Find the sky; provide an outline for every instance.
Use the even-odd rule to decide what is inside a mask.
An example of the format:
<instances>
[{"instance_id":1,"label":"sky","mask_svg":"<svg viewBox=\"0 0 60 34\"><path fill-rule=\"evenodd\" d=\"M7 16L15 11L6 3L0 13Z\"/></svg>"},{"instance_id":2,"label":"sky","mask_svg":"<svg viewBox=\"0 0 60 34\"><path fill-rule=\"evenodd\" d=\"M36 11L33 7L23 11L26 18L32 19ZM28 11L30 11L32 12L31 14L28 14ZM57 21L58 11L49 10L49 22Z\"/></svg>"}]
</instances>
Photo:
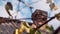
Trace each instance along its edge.
<instances>
[{"instance_id":1,"label":"sky","mask_svg":"<svg viewBox=\"0 0 60 34\"><path fill-rule=\"evenodd\" d=\"M13 10L9 10L10 12L13 15L14 18L17 15L17 18L16 19L20 19L20 18L31 18L31 16L29 16L32 13L28 12L29 11L30 11L29 8L27 8L28 10L26 10L23 7L22 9L20 8L21 10L24 10L22 14L22 11L21 11L17 13L17 10L18 8L17 9L18 1L17 0L0 0L0 17L5 17L8 18L9 16L6 11L6 13L5 6L7 2L11 2L13 6ZM50 13L50 17L54 16L56 14L60 12L60 0L55 0L53 1L58 6L58 10L55 11L55 10L52 11L50 10L49 4L46 3L46 0L32 0L32 2L35 2L34 4L32 3L30 4L33 8L32 12L34 12L37 9L43 10L48 12L48 17L50 12ZM60 26L60 21L57 20L56 18L49 22L48 24L50 25L53 25L55 30L57 27ZM32 22L32 20L26 20L27 22ZM25 21L25 20L22 20ZM36 1L38 1L36 2ZM23 14L23 13L25 13ZM22 5L21 5L22 6ZM51 13L50 13L51 12Z\"/></svg>"}]
</instances>

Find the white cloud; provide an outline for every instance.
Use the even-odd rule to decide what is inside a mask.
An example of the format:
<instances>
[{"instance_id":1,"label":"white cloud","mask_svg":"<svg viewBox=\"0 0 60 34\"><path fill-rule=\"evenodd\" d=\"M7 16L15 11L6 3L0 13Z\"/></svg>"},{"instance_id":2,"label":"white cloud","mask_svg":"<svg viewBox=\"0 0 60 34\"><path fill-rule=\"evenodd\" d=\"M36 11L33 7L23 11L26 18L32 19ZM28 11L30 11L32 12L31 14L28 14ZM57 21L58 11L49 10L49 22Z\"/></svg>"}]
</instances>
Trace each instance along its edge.
<instances>
[{"instance_id":1,"label":"white cloud","mask_svg":"<svg viewBox=\"0 0 60 34\"><path fill-rule=\"evenodd\" d=\"M4 7L0 6L0 16L3 17L8 17L9 16L6 11Z\"/></svg>"},{"instance_id":2,"label":"white cloud","mask_svg":"<svg viewBox=\"0 0 60 34\"><path fill-rule=\"evenodd\" d=\"M36 9L45 10L46 11L50 9L48 4L44 1L40 0L42 1L40 1L33 5L34 9Z\"/></svg>"}]
</instances>

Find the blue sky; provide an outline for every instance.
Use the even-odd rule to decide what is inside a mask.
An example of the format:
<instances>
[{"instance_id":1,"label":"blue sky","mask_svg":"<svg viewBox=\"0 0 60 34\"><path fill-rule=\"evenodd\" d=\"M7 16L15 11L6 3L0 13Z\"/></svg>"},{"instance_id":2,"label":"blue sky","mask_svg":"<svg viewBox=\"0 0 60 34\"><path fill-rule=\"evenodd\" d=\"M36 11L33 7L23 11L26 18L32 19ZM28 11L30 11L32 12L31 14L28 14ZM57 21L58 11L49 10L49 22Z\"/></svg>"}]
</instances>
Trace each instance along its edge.
<instances>
[{"instance_id":1,"label":"blue sky","mask_svg":"<svg viewBox=\"0 0 60 34\"><path fill-rule=\"evenodd\" d=\"M17 19L24 18L26 18L28 16L29 19L31 16L29 16L31 13L27 11L30 11L28 7L28 10L26 10L23 8L21 9L20 7L19 9L23 10L23 13L22 13L22 11L18 12L18 14L15 12L17 12L17 8L18 2L17 0L3 0L5 1L1 0L0 1L0 16L3 17L7 17L8 19L9 16L6 12L5 8L4 8L6 3L9 2L11 2L13 5L13 11L10 10L10 11L14 18L16 15L17 15ZM49 12L47 13L51 12L51 16L50 14L51 17L55 15L55 14L60 12L60 0L54 0L54 3L58 6L58 10L54 11L55 10L51 11L51 9L50 11L49 4L46 3L46 0L32 0L32 2L40 1L34 4L32 4L30 5L35 8L33 8L33 12L37 9L39 9ZM52 25L53 25L55 29L59 26L60 26L60 20L59 22L56 18L54 19L47 24ZM33 22L30 20L26 20L27 22ZM25 13L24 14L24 15L22 14ZM24 20L24 21L25 21L25 20Z\"/></svg>"}]
</instances>

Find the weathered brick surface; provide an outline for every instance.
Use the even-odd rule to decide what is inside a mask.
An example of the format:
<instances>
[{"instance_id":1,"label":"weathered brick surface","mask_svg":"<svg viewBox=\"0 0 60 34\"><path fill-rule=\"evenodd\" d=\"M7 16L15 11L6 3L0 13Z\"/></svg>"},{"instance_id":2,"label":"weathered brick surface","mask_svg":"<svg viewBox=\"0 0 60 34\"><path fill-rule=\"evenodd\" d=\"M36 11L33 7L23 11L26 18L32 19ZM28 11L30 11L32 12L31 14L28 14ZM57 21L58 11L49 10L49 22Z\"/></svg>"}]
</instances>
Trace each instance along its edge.
<instances>
[{"instance_id":1,"label":"weathered brick surface","mask_svg":"<svg viewBox=\"0 0 60 34\"><path fill-rule=\"evenodd\" d=\"M1 23L0 26L0 34L13 34L13 32L14 32L16 28L15 27L12 23ZM19 27L19 25L17 23L16 25Z\"/></svg>"}]
</instances>

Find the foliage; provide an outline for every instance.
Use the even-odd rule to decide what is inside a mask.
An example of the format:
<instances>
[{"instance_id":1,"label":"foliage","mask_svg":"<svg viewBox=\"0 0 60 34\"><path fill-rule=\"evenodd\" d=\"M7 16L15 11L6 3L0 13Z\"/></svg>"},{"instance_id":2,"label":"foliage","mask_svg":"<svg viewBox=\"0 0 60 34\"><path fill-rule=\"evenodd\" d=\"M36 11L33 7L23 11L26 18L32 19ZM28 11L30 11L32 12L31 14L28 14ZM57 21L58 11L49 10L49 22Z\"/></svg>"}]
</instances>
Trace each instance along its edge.
<instances>
[{"instance_id":1,"label":"foliage","mask_svg":"<svg viewBox=\"0 0 60 34\"><path fill-rule=\"evenodd\" d=\"M47 29L51 31L55 31L54 30L53 26L48 27L50 26L46 26L46 30Z\"/></svg>"},{"instance_id":2,"label":"foliage","mask_svg":"<svg viewBox=\"0 0 60 34\"><path fill-rule=\"evenodd\" d=\"M41 31L37 30L36 29L36 33L35 30L30 26L29 25L27 22L23 22L25 23L21 23L21 28L20 26L19 32L22 34L24 31L25 29L27 33L32 34L42 34ZM48 27L50 26L46 26L46 29L50 31L50 32L53 31L54 31L54 30L53 26ZM16 32L19 34L18 31Z\"/></svg>"}]
</instances>

